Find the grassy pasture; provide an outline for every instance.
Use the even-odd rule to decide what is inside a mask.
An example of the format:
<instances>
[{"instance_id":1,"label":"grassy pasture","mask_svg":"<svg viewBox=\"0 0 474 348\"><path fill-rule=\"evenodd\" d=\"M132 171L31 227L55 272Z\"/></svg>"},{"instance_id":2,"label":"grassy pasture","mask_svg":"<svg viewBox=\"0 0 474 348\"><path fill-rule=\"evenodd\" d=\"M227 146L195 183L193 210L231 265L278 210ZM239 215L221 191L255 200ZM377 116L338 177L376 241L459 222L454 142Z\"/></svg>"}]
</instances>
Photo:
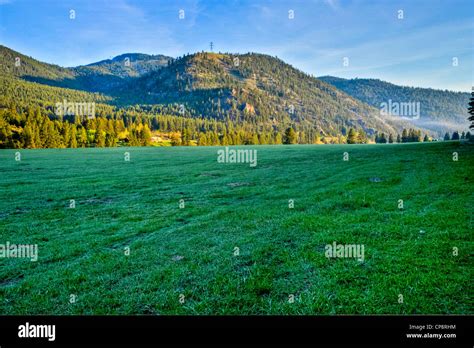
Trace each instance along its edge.
<instances>
[{"instance_id":1,"label":"grassy pasture","mask_svg":"<svg viewBox=\"0 0 474 348\"><path fill-rule=\"evenodd\" d=\"M20 150L22 161L15 161L15 150L0 150L0 243L38 244L38 262L15 258L0 258L0 314L378 314L413 314L472 313L473 245L473 146L457 142L392 145L263 146L244 147L258 150L258 165L253 168L246 164L223 164L217 162L217 147L71 149ZM363 263L351 258L325 258L325 245L335 242L343 244L364 244L365 256ZM124 161L124 152L130 152L130 162ZM70 294L78 296L76 303L70 303ZM347 150L350 161L343 161L343 154ZM453 162L453 152L458 152L459 160ZM294 199L294 209L289 208L289 199ZM186 203L184 208L178 207L181 199ZM453 247L458 248L458 256L453 255ZM69 208L72 198L77 207ZM401 198L404 209L397 208ZM125 255L126 246L130 248L130 255ZM287 300L294 294L294 304Z\"/></svg>"}]
</instances>

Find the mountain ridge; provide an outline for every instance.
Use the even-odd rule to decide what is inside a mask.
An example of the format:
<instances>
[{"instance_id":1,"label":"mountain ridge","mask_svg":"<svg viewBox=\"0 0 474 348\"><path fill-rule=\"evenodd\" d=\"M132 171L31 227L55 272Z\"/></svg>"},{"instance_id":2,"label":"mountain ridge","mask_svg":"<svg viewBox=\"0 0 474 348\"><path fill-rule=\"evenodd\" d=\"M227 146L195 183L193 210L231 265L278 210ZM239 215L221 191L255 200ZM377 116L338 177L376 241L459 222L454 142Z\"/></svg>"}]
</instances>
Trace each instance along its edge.
<instances>
[{"instance_id":1,"label":"mountain ridge","mask_svg":"<svg viewBox=\"0 0 474 348\"><path fill-rule=\"evenodd\" d=\"M398 134L402 128L414 127L430 131L440 131L434 127L427 127L402 119L381 114L375 103L334 85L347 80L331 77L315 78L275 57L257 53L237 54L202 52L185 55L176 59L162 55L152 55L137 53L128 53L82 66L67 68L41 62L0 45L1 63L0 74L44 85L105 94L107 103L123 107L133 105L158 105L160 111L179 116L207 118L230 122L250 122L258 128L268 130L292 126L310 138L316 133L323 135L345 135L349 128L361 129L370 136L378 132ZM22 61L19 67L11 67L17 56Z\"/></svg>"},{"instance_id":2,"label":"mountain ridge","mask_svg":"<svg viewBox=\"0 0 474 348\"><path fill-rule=\"evenodd\" d=\"M157 70L166 65L171 58L163 55L150 55L139 53L122 54L113 58L75 67L62 67L58 65L42 62L13 50L5 46L0 45L1 62L0 67L0 73L21 78L28 81L35 82L51 86L83 90L90 92L98 92L107 93L121 84L128 78L137 77L153 71ZM128 62L128 66L122 61L126 58L130 58Z\"/></svg>"},{"instance_id":3,"label":"mountain ridge","mask_svg":"<svg viewBox=\"0 0 474 348\"><path fill-rule=\"evenodd\" d=\"M331 76L322 76L317 78L330 84L352 96L376 108L380 108L382 103L395 102L416 102L420 103L420 118L412 120L415 125L435 131L440 135L447 131L455 131L461 128L468 128L469 124L467 120L467 107L471 93L427 88L403 86L398 85L378 79L359 78L347 79Z\"/></svg>"}]
</instances>

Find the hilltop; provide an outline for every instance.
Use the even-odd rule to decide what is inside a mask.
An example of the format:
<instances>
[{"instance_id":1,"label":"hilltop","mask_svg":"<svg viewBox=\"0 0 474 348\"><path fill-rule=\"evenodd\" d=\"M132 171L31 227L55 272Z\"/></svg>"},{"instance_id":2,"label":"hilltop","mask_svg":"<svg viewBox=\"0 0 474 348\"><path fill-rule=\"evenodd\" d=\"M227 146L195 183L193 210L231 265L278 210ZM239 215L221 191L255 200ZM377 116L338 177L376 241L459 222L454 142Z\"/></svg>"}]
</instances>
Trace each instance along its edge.
<instances>
[{"instance_id":1,"label":"hilltop","mask_svg":"<svg viewBox=\"0 0 474 348\"><path fill-rule=\"evenodd\" d=\"M287 126L292 124L305 133L331 134L335 135L343 133L350 127L362 129L370 136L377 131L395 133L405 126L404 122L381 117L376 109L297 69L277 58L266 55L251 53L239 55L202 52L172 60L169 65L157 71L147 74L120 87L116 92L117 99L122 104L140 104L183 105L180 113L191 117L196 116L235 121L244 120L266 128Z\"/></svg>"}]
</instances>

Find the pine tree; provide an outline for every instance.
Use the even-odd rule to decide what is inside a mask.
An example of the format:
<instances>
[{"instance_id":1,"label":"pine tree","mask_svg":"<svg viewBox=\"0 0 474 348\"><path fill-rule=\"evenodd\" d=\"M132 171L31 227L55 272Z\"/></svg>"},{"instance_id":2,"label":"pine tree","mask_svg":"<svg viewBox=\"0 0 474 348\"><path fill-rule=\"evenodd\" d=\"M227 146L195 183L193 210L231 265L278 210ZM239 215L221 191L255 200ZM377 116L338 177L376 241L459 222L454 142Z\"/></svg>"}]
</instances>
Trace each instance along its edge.
<instances>
[{"instance_id":1,"label":"pine tree","mask_svg":"<svg viewBox=\"0 0 474 348\"><path fill-rule=\"evenodd\" d=\"M274 143L277 144L282 144L282 137L281 133L277 133L275 136L275 138Z\"/></svg>"},{"instance_id":2,"label":"pine tree","mask_svg":"<svg viewBox=\"0 0 474 348\"><path fill-rule=\"evenodd\" d=\"M453 132L451 140L459 140L460 136L459 138L459 134L456 130L455 132Z\"/></svg>"},{"instance_id":3,"label":"pine tree","mask_svg":"<svg viewBox=\"0 0 474 348\"><path fill-rule=\"evenodd\" d=\"M470 129L474 128L474 87L472 93L471 91L471 96L469 104L468 112L470 115L471 116L467 119L470 121L471 121Z\"/></svg>"},{"instance_id":4,"label":"pine tree","mask_svg":"<svg viewBox=\"0 0 474 348\"><path fill-rule=\"evenodd\" d=\"M214 132L211 132L211 137L212 145L216 146L220 145L219 137L217 132L216 131L212 131Z\"/></svg>"},{"instance_id":5,"label":"pine tree","mask_svg":"<svg viewBox=\"0 0 474 348\"><path fill-rule=\"evenodd\" d=\"M33 123L32 124L32 143L34 143L36 149L41 147L40 130L38 122L41 120L34 119Z\"/></svg>"},{"instance_id":6,"label":"pine tree","mask_svg":"<svg viewBox=\"0 0 474 348\"><path fill-rule=\"evenodd\" d=\"M401 139L400 134L397 134L397 143L401 143Z\"/></svg>"},{"instance_id":7,"label":"pine tree","mask_svg":"<svg viewBox=\"0 0 474 348\"><path fill-rule=\"evenodd\" d=\"M348 134L347 139L347 143L350 144L356 144L357 142L357 132L352 128L350 128Z\"/></svg>"},{"instance_id":8,"label":"pine tree","mask_svg":"<svg viewBox=\"0 0 474 348\"><path fill-rule=\"evenodd\" d=\"M115 147L117 141L114 134L112 133L107 132L105 136L105 147Z\"/></svg>"},{"instance_id":9,"label":"pine tree","mask_svg":"<svg viewBox=\"0 0 474 348\"><path fill-rule=\"evenodd\" d=\"M389 143L393 143L394 141L393 137L391 133L389 133L389 137L388 141Z\"/></svg>"},{"instance_id":10,"label":"pine tree","mask_svg":"<svg viewBox=\"0 0 474 348\"><path fill-rule=\"evenodd\" d=\"M403 143L405 143L409 142L409 140L408 131L405 129L404 128L402 132L402 136L401 138Z\"/></svg>"},{"instance_id":11,"label":"pine tree","mask_svg":"<svg viewBox=\"0 0 474 348\"><path fill-rule=\"evenodd\" d=\"M63 122L62 125L62 135L64 146L67 147L70 145L71 137L70 131L70 127L68 122Z\"/></svg>"},{"instance_id":12,"label":"pine tree","mask_svg":"<svg viewBox=\"0 0 474 348\"><path fill-rule=\"evenodd\" d=\"M364 144L366 144L368 141L367 136L363 129L360 129L357 133L357 138L356 136L357 142L357 143Z\"/></svg>"},{"instance_id":13,"label":"pine tree","mask_svg":"<svg viewBox=\"0 0 474 348\"><path fill-rule=\"evenodd\" d=\"M208 144L207 138L205 133L200 133L200 135L198 141L198 145L201 146L207 146Z\"/></svg>"},{"instance_id":14,"label":"pine tree","mask_svg":"<svg viewBox=\"0 0 474 348\"><path fill-rule=\"evenodd\" d=\"M286 144L295 144L297 139L296 133L292 127L290 127L285 131L284 142Z\"/></svg>"},{"instance_id":15,"label":"pine tree","mask_svg":"<svg viewBox=\"0 0 474 348\"><path fill-rule=\"evenodd\" d=\"M251 142L252 145L258 145L259 143L259 139L257 135L258 134L253 134Z\"/></svg>"},{"instance_id":16,"label":"pine tree","mask_svg":"<svg viewBox=\"0 0 474 348\"><path fill-rule=\"evenodd\" d=\"M115 129L114 125L114 121L110 118L107 122L106 132L105 139L105 146L108 147L115 147L118 140L118 136Z\"/></svg>"},{"instance_id":17,"label":"pine tree","mask_svg":"<svg viewBox=\"0 0 474 348\"><path fill-rule=\"evenodd\" d=\"M417 130L419 131L416 131L416 136L415 141L417 142L421 142L423 139L421 132L421 130Z\"/></svg>"},{"instance_id":18,"label":"pine tree","mask_svg":"<svg viewBox=\"0 0 474 348\"><path fill-rule=\"evenodd\" d=\"M11 148L13 147L12 138L12 133L11 126L7 123L2 127L0 127L0 147L5 148Z\"/></svg>"},{"instance_id":19,"label":"pine tree","mask_svg":"<svg viewBox=\"0 0 474 348\"><path fill-rule=\"evenodd\" d=\"M148 146L151 144L151 140L152 136L151 131L148 125L149 124L145 124L142 129L141 132L142 143L144 146ZM189 138L188 140L186 145L189 145Z\"/></svg>"},{"instance_id":20,"label":"pine tree","mask_svg":"<svg viewBox=\"0 0 474 348\"><path fill-rule=\"evenodd\" d=\"M106 133L106 123L105 119L101 118L96 118L95 121L96 127L94 137L94 142L96 147L105 147ZM92 125L95 122L91 122Z\"/></svg>"},{"instance_id":21,"label":"pine tree","mask_svg":"<svg viewBox=\"0 0 474 348\"><path fill-rule=\"evenodd\" d=\"M223 146L228 146L229 144L229 140L227 134L227 133L225 130L222 136L221 141L221 142Z\"/></svg>"},{"instance_id":22,"label":"pine tree","mask_svg":"<svg viewBox=\"0 0 474 348\"><path fill-rule=\"evenodd\" d=\"M429 140L428 135L427 137L426 133L423 139L423 142L428 142Z\"/></svg>"},{"instance_id":23,"label":"pine tree","mask_svg":"<svg viewBox=\"0 0 474 348\"><path fill-rule=\"evenodd\" d=\"M78 145L83 148L87 146L88 145L88 141L87 132L85 128L83 127L81 127L81 129L79 133Z\"/></svg>"},{"instance_id":24,"label":"pine tree","mask_svg":"<svg viewBox=\"0 0 474 348\"><path fill-rule=\"evenodd\" d=\"M75 124L72 124L71 127L70 138L70 142L67 146L71 148L77 148L78 145L77 140L77 129Z\"/></svg>"},{"instance_id":25,"label":"pine tree","mask_svg":"<svg viewBox=\"0 0 474 348\"><path fill-rule=\"evenodd\" d=\"M45 118L41 125L40 130L40 138L41 142L39 147L42 148L46 148L47 146L48 138L50 137L49 133L49 129L48 124L49 126L50 120Z\"/></svg>"},{"instance_id":26,"label":"pine tree","mask_svg":"<svg viewBox=\"0 0 474 348\"><path fill-rule=\"evenodd\" d=\"M189 145L190 137L189 132L187 128L184 128L181 135L181 141L182 145L187 146Z\"/></svg>"},{"instance_id":27,"label":"pine tree","mask_svg":"<svg viewBox=\"0 0 474 348\"><path fill-rule=\"evenodd\" d=\"M415 142L417 137L416 133L414 129L410 128L408 132L408 142Z\"/></svg>"},{"instance_id":28,"label":"pine tree","mask_svg":"<svg viewBox=\"0 0 474 348\"><path fill-rule=\"evenodd\" d=\"M105 132L100 129L97 129L95 134L94 141L96 147L105 147L105 142L106 138L104 133Z\"/></svg>"},{"instance_id":29,"label":"pine tree","mask_svg":"<svg viewBox=\"0 0 474 348\"><path fill-rule=\"evenodd\" d=\"M449 141L450 139L450 137L449 132L446 132L444 138L445 141Z\"/></svg>"},{"instance_id":30,"label":"pine tree","mask_svg":"<svg viewBox=\"0 0 474 348\"><path fill-rule=\"evenodd\" d=\"M128 141L128 145L131 146L140 146L141 144L140 140L139 133L135 124L132 124L129 129ZM172 136L172 143L173 147L175 144L173 144L173 135L176 136L176 137L179 142L178 146L181 143L179 135L178 136L175 132Z\"/></svg>"},{"instance_id":31,"label":"pine tree","mask_svg":"<svg viewBox=\"0 0 474 348\"><path fill-rule=\"evenodd\" d=\"M23 134L24 140L24 147L27 148L36 148L34 142L33 136L33 132L30 125L26 123Z\"/></svg>"}]
</instances>

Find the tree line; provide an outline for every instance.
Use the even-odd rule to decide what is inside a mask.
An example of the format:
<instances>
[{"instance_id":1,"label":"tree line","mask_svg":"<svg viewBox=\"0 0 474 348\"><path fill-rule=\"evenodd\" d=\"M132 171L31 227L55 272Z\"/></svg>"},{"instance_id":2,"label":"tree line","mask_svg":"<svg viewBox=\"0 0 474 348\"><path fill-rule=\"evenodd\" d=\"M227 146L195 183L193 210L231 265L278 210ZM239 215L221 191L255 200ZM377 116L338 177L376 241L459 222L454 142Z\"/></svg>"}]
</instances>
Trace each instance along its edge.
<instances>
[{"instance_id":1,"label":"tree line","mask_svg":"<svg viewBox=\"0 0 474 348\"><path fill-rule=\"evenodd\" d=\"M215 119L191 118L169 115L159 115L153 114L156 110L144 110L140 108L117 109L109 106L98 107L98 115L94 118L71 116L58 117L53 115L48 107L11 105L0 109L0 148L67 148L90 147L139 146L149 146L157 143L157 138L166 137L169 145L175 146L186 145L212 146L227 145L316 144L329 143L338 144L391 143L401 143L431 141L429 137L414 129L404 129L402 133L396 135L381 133L369 135L361 129L342 127L340 134L330 135L310 130L301 129L293 124L282 129L275 127L269 129L256 127L253 123L241 121L237 123L227 119L220 121ZM444 140L470 139L470 132L460 134L455 131L451 136L447 133Z\"/></svg>"}]
</instances>

